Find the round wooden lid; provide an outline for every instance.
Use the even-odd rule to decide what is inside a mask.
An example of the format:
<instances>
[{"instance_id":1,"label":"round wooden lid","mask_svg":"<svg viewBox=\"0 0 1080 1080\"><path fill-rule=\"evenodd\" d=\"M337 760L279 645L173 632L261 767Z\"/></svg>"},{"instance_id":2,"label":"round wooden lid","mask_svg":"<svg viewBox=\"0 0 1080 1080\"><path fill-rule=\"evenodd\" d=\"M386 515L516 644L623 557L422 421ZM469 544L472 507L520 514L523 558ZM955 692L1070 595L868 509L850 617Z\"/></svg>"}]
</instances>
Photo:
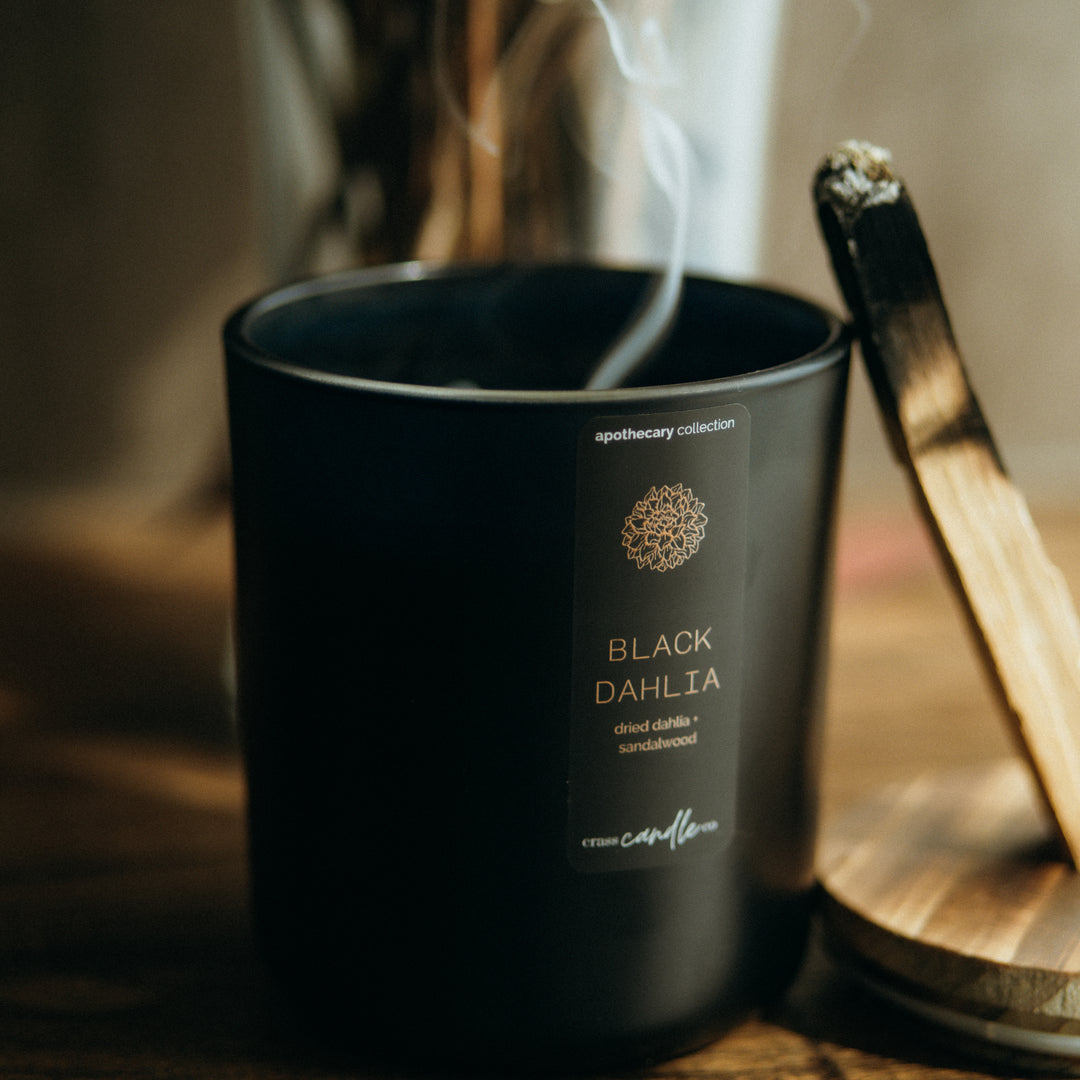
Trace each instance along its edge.
<instances>
[{"instance_id":1,"label":"round wooden lid","mask_svg":"<svg viewBox=\"0 0 1080 1080\"><path fill-rule=\"evenodd\" d=\"M1056 837L1024 762L1010 760L961 771L927 775L888 790L843 816L823 837L819 859L826 940L840 959L884 996L932 1021L998 1044L1055 1056L1080 1057L1080 876L1060 857Z\"/></svg>"}]
</instances>

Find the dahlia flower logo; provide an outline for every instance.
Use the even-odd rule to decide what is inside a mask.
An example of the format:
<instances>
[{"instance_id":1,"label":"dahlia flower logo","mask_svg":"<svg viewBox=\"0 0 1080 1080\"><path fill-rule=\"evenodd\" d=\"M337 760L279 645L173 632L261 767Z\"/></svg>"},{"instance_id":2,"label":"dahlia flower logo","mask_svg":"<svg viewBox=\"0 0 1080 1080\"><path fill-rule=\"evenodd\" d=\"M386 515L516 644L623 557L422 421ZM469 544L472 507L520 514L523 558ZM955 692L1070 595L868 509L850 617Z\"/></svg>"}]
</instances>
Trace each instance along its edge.
<instances>
[{"instance_id":1,"label":"dahlia flower logo","mask_svg":"<svg viewBox=\"0 0 1080 1080\"><path fill-rule=\"evenodd\" d=\"M636 503L625 523L622 533L622 544L626 549L628 558L634 561L639 569L648 569L664 572L679 566L695 554L704 536L708 518L703 512L704 503L694 497L693 492L680 483L672 486L651 487L648 493Z\"/></svg>"}]
</instances>

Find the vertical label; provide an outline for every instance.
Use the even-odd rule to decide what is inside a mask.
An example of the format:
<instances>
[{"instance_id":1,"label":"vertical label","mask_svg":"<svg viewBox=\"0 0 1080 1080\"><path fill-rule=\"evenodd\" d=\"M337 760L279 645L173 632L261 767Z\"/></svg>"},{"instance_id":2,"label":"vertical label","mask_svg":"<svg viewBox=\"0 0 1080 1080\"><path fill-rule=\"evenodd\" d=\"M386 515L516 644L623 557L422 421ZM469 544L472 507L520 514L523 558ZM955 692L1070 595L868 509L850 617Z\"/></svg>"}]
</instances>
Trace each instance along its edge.
<instances>
[{"instance_id":1,"label":"vertical label","mask_svg":"<svg viewBox=\"0 0 1080 1080\"><path fill-rule=\"evenodd\" d=\"M734 827L749 461L750 415L742 405L729 405L690 412L596 418L581 431L578 455L568 855L580 871L604 871L659 866L717 854L729 845Z\"/></svg>"}]
</instances>

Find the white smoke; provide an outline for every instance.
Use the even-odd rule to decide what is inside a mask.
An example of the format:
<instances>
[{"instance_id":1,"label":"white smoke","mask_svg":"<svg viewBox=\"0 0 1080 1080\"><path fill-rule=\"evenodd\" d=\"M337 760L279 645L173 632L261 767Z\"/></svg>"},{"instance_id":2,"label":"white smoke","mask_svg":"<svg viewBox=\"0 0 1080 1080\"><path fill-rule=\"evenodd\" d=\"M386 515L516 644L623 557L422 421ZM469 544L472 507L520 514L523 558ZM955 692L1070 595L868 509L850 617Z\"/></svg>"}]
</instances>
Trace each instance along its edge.
<instances>
[{"instance_id":1,"label":"white smoke","mask_svg":"<svg viewBox=\"0 0 1080 1080\"><path fill-rule=\"evenodd\" d=\"M600 389L621 385L663 337L678 311L685 269L690 191L690 146L681 126L655 101L656 90L673 84L677 77L659 20L649 13L630 25L630 35L603 0L592 0L604 22L612 53L629 90L629 99L637 119L637 128L643 155L650 176L667 201L671 214L671 240L662 274L652 292L649 303L604 356L586 384L589 388Z\"/></svg>"},{"instance_id":2,"label":"white smoke","mask_svg":"<svg viewBox=\"0 0 1080 1080\"><path fill-rule=\"evenodd\" d=\"M573 75L586 129L569 132L602 181L589 194L586 235L577 237L579 250L600 262L653 267L656 275L636 315L598 363L587 385L595 389L621 385L663 340L678 311L686 272L748 279L756 275L763 214L772 84L784 0L542 0L538 8L592 9L597 25L584 63ZM511 101L527 82L527 33L520 33L492 74L491 94L471 117L452 92L445 65L436 68L437 81L449 111L474 146L495 157L505 157L498 122L500 88ZM437 28L445 24L447 0L438 0ZM445 57L446 43L437 32L436 55ZM510 138L528 133L511 130Z\"/></svg>"}]
</instances>

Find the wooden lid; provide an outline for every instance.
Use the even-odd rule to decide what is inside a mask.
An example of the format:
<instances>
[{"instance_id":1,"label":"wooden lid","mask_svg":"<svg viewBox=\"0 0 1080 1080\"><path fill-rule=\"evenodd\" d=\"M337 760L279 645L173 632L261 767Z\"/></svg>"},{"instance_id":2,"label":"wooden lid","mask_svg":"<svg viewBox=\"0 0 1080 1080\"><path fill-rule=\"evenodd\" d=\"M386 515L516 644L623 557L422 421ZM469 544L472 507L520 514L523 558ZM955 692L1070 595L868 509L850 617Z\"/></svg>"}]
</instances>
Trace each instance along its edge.
<instances>
[{"instance_id":1,"label":"wooden lid","mask_svg":"<svg viewBox=\"0 0 1080 1080\"><path fill-rule=\"evenodd\" d=\"M1025 763L1009 760L968 770L925 775L905 785L892 786L850 812L824 834L819 861L826 937L833 950L880 993L923 1017L993 1043L1056 1056L1080 1057L1080 876L1060 858L1055 834Z\"/></svg>"}]
</instances>

